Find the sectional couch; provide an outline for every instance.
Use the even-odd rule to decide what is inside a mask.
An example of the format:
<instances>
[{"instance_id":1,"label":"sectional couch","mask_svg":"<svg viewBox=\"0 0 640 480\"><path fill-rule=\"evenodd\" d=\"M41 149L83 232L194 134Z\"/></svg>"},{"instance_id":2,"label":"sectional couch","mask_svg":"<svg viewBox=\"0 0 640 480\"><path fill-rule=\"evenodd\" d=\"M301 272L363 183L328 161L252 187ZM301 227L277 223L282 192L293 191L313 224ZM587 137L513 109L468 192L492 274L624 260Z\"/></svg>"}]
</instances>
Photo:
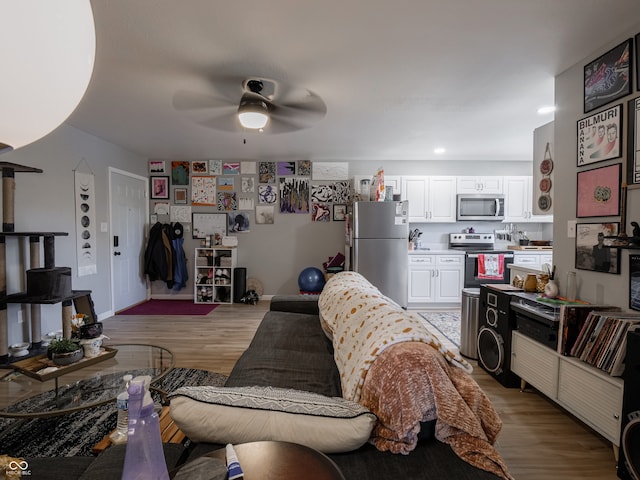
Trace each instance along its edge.
<instances>
[{"instance_id":1,"label":"sectional couch","mask_svg":"<svg viewBox=\"0 0 640 480\"><path fill-rule=\"evenodd\" d=\"M352 272L346 272L330 279L320 297L299 295L275 296L252 341L233 369L224 387L187 387L179 389L170 396L172 417L193 441L188 447L165 445L169 469L230 442L272 439L306 443L323 451L338 465L347 480L447 479L468 480L511 479L508 469L493 446L501 424L489 401L465 370L465 361L455 354L438 347L438 341L421 331L414 318ZM125 450L112 447L95 459L27 459L37 478L117 479ZM342 347L346 337L358 338L357 345L363 345L373 337L362 326L366 324L379 331L382 324L401 324L401 336L391 330L384 333L391 340L371 362L367 345L363 354L350 346L346 352ZM344 369L351 359L358 356L368 366L350 379ZM258 398L260 405L252 405L262 390L269 399ZM319 399L324 408L320 414L314 403ZM58 475L54 472L66 465L66 471ZM282 402L282 391L292 396ZM407 337L405 330L416 330ZM337 411L337 418L326 418ZM294 404L294 411L286 411Z\"/></svg>"}]
</instances>

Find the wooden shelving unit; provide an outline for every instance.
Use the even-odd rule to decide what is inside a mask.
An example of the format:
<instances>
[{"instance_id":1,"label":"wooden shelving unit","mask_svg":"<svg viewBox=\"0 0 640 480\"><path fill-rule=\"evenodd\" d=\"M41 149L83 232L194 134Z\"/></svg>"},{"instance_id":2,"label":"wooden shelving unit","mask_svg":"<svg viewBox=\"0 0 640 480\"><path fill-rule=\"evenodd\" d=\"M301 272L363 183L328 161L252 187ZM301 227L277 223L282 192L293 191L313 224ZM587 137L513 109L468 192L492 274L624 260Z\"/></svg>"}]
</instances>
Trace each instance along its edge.
<instances>
[{"instance_id":1,"label":"wooden shelving unit","mask_svg":"<svg viewBox=\"0 0 640 480\"><path fill-rule=\"evenodd\" d=\"M194 303L221 303L228 304L233 303L233 285L234 269L236 266L236 247L203 247L195 249L194 294Z\"/></svg>"}]
</instances>

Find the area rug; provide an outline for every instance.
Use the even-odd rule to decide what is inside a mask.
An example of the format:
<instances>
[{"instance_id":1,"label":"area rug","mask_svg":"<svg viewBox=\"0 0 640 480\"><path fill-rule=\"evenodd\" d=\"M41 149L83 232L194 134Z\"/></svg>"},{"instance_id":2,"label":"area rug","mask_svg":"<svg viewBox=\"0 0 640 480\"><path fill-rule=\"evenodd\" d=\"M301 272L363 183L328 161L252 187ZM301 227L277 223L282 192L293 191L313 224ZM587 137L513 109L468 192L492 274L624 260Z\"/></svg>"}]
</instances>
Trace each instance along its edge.
<instances>
[{"instance_id":1,"label":"area rug","mask_svg":"<svg viewBox=\"0 0 640 480\"><path fill-rule=\"evenodd\" d=\"M116 427L117 411L114 399L113 403L62 416L37 419L20 419L0 418L0 454L8 454L19 457L93 456L90 449ZM180 387L201 385L224 386L227 376L205 370L177 368L173 370L158 383L153 385L168 393Z\"/></svg>"},{"instance_id":2,"label":"area rug","mask_svg":"<svg viewBox=\"0 0 640 480\"><path fill-rule=\"evenodd\" d=\"M458 347L460 346L461 317L459 312L420 312L419 314L432 326L454 344Z\"/></svg>"},{"instance_id":3,"label":"area rug","mask_svg":"<svg viewBox=\"0 0 640 480\"><path fill-rule=\"evenodd\" d=\"M190 300L169 300L151 299L128 309L118 312L118 315L189 315L193 316L200 315L206 315L218 306L217 304L197 304Z\"/></svg>"}]
</instances>

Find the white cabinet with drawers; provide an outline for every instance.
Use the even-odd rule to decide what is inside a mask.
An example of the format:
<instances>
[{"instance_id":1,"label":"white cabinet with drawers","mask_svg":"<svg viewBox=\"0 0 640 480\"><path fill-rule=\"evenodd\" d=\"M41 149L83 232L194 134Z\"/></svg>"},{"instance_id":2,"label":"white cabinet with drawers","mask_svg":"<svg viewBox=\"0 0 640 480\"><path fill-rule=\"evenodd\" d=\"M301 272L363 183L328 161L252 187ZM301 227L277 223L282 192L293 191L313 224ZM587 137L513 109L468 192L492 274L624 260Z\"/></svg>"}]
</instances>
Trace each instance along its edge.
<instances>
[{"instance_id":1,"label":"white cabinet with drawers","mask_svg":"<svg viewBox=\"0 0 640 480\"><path fill-rule=\"evenodd\" d=\"M511 369L525 382L530 384L611 442L615 446L619 446L624 384L622 378L614 377L573 357L564 356L515 330L512 334L512 350Z\"/></svg>"},{"instance_id":2,"label":"white cabinet with drawers","mask_svg":"<svg viewBox=\"0 0 640 480\"><path fill-rule=\"evenodd\" d=\"M417 306L438 303L460 303L464 279L464 254L409 254L409 278L408 282L409 288L408 300L409 306Z\"/></svg>"}]
</instances>

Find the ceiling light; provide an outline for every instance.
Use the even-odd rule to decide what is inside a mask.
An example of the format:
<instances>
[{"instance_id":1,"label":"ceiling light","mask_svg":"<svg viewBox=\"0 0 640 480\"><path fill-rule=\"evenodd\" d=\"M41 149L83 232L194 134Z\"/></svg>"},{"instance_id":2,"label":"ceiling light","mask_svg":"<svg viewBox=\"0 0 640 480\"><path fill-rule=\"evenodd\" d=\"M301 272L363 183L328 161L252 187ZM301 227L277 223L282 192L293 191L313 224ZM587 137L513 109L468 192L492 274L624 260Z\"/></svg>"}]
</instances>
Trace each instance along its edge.
<instances>
[{"instance_id":1,"label":"ceiling light","mask_svg":"<svg viewBox=\"0 0 640 480\"><path fill-rule=\"evenodd\" d=\"M556 108L555 106L542 106L544 107L540 107L537 111L538 114L542 115L551 113L555 112Z\"/></svg>"},{"instance_id":2,"label":"ceiling light","mask_svg":"<svg viewBox=\"0 0 640 480\"><path fill-rule=\"evenodd\" d=\"M434 154L440 155L445 153L446 151L447 150L443 147L439 147L434 149Z\"/></svg>"},{"instance_id":3,"label":"ceiling light","mask_svg":"<svg viewBox=\"0 0 640 480\"><path fill-rule=\"evenodd\" d=\"M53 2L37 0L21 0L1 3L0 16L3 20L0 35L2 70L0 78L0 152L13 150L40 139L62 124L75 109L85 93L93 70L96 44L94 20L89 0L60 0Z\"/></svg>"},{"instance_id":4,"label":"ceiling light","mask_svg":"<svg viewBox=\"0 0 640 480\"><path fill-rule=\"evenodd\" d=\"M253 129L260 129L266 126L269 119L269 110L266 102L258 98L253 94L244 94L238 108L238 117L241 125L246 128Z\"/></svg>"}]
</instances>

